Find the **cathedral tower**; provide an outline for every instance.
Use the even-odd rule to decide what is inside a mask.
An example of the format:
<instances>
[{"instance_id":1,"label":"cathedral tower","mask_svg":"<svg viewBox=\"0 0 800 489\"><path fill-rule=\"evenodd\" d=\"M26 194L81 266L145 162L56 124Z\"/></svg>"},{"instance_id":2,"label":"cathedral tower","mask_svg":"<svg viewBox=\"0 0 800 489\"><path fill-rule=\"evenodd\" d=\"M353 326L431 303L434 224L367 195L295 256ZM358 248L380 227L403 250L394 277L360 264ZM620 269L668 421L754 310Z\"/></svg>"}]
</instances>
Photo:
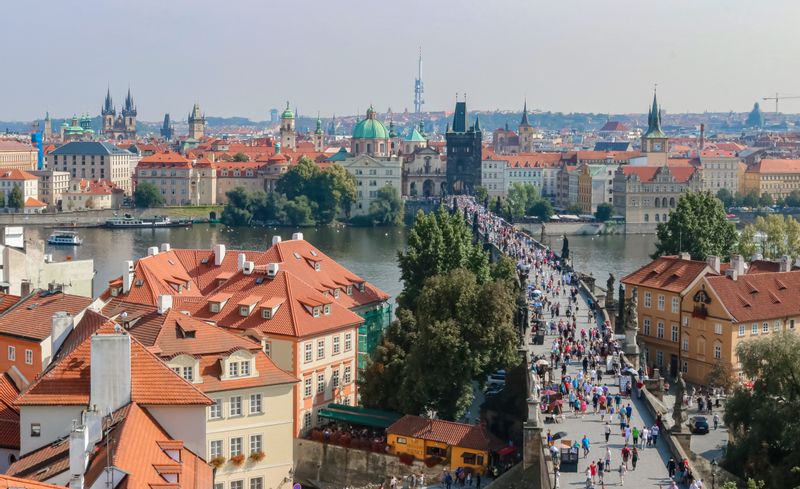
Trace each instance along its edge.
<instances>
[{"instance_id":1,"label":"cathedral tower","mask_svg":"<svg viewBox=\"0 0 800 489\"><path fill-rule=\"evenodd\" d=\"M295 116L295 115L289 107L289 102L287 101L286 107L281 115L280 130L280 138L281 148L294 150L296 147Z\"/></svg>"},{"instance_id":2,"label":"cathedral tower","mask_svg":"<svg viewBox=\"0 0 800 489\"><path fill-rule=\"evenodd\" d=\"M661 127L661 112L657 100L657 96L654 90L653 102L648 115L648 129L642 137L641 143L643 152L646 153L647 159L649 165L666 165L668 156L668 145L669 141L668 137L663 131Z\"/></svg>"},{"instance_id":3,"label":"cathedral tower","mask_svg":"<svg viewBox=\"0 0 800 489\"><path fill-rule=\"evenodd\" d=\"M189 133L189 139L201 140L204 136L204 129L206 124L206 120L200 109L199 104L195 103L191 112L188 117Z\"/></svg>"},{"instance_id":4,"label":"cathedral tower","mask_svg":"<svg viewBox=\"0 0 800 489\"><path fill-rule=\"evenodd\" d=\"M519 145L519 153L529 153L533 151L533 133L534 131L528 120L527 102L525 99L521 122L518 127Z\"/></svg>"}]
</instances>

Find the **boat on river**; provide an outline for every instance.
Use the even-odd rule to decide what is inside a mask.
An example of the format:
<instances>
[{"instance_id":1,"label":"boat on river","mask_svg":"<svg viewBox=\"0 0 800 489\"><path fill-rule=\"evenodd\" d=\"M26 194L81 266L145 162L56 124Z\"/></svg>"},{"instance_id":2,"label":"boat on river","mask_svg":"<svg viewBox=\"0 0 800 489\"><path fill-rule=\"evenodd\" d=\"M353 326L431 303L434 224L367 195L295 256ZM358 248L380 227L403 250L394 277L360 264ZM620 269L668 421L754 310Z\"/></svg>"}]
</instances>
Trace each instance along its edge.
<instances>
[{"instance_id":1,"label":"boat on river","mask_svg":"<svg viewBox=\"0 0 800 489\"><path fill-rule=\"evenodd\" d=\"M76 232L72 231L66 231L60 230L52 233L47 240L48 244L54 245L58 245L77 246L82 244L82 240Z\"/></svg>"},{"instance_id":2,"label":"boat on river","mask_svg":"<svg viewBox=\"0 0 800 489\"><path fill-rule=\"evenodd\" d=\"M123 217L116 217L106 220L104 227L116 229L121 228L125 229L130 228L159 228L182 227L193 226L192 220L172 220L165 216L156 216L152 218L136 218L126 213Z\"/></svg>"}]
</instances>

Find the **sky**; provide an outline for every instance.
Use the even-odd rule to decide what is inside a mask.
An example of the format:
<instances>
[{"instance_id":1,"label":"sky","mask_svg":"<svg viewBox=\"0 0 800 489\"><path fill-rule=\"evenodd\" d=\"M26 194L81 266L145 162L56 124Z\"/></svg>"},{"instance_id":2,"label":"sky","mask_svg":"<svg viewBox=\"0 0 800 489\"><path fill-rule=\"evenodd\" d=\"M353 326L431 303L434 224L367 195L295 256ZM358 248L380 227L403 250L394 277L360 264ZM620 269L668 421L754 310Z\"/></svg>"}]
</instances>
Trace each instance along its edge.
<instances>
[{"instance_id":1,"label":"sky","mask_svg":"<svg viewBox=\"0 0 800 489\"><path fill-rule=\"evenodd\" d=\"M302 115L361 114L372 103L378 111L413 109L413 89L419 46L423 49L422 77L425 85L425 110L451 110L457 93L466 93L469 110L520 110L526 96L529 108L549 111L619 113L646 112L656 83L661 104L667 112L748 111L757 100L775 93L800 95L799 27L800 0L404 0L400 2L356 0L82 0L78 2L2 0L4 21L0 34L0 57L6 73L0 77L0 120L32 120L49 111L54 118L87 112L97 116L108 86L118 108L130 86L142 120L159 121L167 111L176 119L184 119L196 101L208 116L242 116L257 120L267 120L270 108L282 108L288 100ZM783 101L783 112L800 112L800 99ZM761 102L770 111L775 102Z\"/></svg>"}]
</instances>

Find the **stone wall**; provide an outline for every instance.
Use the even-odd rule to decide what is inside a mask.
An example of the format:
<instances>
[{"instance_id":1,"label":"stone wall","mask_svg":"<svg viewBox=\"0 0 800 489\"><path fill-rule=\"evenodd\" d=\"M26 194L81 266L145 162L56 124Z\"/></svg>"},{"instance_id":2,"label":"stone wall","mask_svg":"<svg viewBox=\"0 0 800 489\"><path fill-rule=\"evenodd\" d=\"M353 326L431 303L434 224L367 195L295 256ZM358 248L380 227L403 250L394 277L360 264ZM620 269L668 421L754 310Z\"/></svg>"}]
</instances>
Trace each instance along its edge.
<instances>
[{"instance_id":1,"label":"stone wall","mask_svg":"<svg viewBox=\"0 0 800 489\"><path fill-rule=\"evenodd\" d=\"M415 461L410 466L402 463L397 456L344 447L303 439L294 439L294 456L295 460L294 479L305 485L312 485L321 489L336 489L347 486L360 487L384 483L393 476L400 478L413 474L425 473L426 485L438 479L444 465L438 465L430 469L420 461Z\"/></svg>"}]
</instances>

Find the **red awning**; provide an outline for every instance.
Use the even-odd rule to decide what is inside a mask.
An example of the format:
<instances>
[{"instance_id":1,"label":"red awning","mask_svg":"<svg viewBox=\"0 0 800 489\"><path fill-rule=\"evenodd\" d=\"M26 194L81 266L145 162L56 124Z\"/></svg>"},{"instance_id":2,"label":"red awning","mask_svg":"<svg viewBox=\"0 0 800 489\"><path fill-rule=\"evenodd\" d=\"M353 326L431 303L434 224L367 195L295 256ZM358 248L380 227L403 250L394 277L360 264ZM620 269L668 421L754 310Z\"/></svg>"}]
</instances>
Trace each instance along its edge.
<instances>
[{"instance_id":1,"label":"red awning","mask_svg":"<svg viewBox=\"0 0 800 489\"><path fill-rule=\"evenodd\" d=\"M501 456L505 456L513 454L517 451L517 448L513 446L507 446L497 451L497 454Z\"/></svg>"}]
</instances>

